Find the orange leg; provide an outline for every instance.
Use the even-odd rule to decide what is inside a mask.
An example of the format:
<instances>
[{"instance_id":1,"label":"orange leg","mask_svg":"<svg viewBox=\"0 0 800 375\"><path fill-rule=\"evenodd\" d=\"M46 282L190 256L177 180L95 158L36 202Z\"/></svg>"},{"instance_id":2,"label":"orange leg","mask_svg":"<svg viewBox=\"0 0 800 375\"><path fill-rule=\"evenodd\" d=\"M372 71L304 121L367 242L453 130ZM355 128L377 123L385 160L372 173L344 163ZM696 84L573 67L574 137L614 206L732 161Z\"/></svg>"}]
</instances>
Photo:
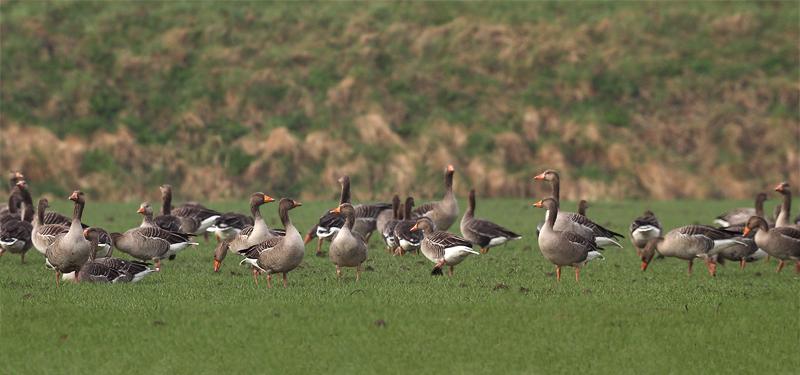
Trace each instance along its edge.
<instances>
[{"instance_id":1,"label":"orange leg","mask_svg":"<svg viewBox=\"0 0 800 375\"><path fill-rule=\"evenodd\" d=\"M741 259L740 260L740 270L743 270L745 268L746 264L746 260L743 258Z\"/></svg>"},{"instance_id":2,"label":"orange leg","mask_svg":"<svg viewBox=\"0 0 800 375\"><path fill-rule=\"evenodd\" d=\"M561 266L556 266L556 271L557 281L559 281L560 283L561 277Z\"/></svg>"},{"instance_id":3,"label":"orange leg","mask_svg":"<svg viewBox=\"0 0 800 375\"><path fill-rule=\"evenodd\" d=\"M780 260L779 263L778 267L776 271L777 272L781 272L781 271L785 265L785 264L784 260Z\"/></svg>"},{"instance_id":4,"label":"orange leg","mask_svg":"<svg viewBox=\"0 0 800 375\"><path fill-rule=\"evenodd\" d=\"M271 282L272 278L271 274L268 273L266 276L267 281L267 285L270 290L272 287L272 286Z\"/></svg>"},{"instance_id":5,"label":"orange leg","mask_svg":"<svg viewBox=\"0 0 800 375\"><path fill-rule=\"evenodd\" d=\"M283 287L286 288L288 284L287 279L287 273L285 272L281 275L283 275Z\"/></svg>"},{"instance_id":6,"label":"orange leg","mask_svg":"<svg viewBox=\"0 0 800 375\"><path fill-rule=\"evenodd\" d=\"M155 259L155 271L160 271L161 269L161 264L160 259Z\"/></svg>"},{"instance_id":7,"label":"orange leg","mask_svg":"<svg viewBox=\"0 0 800 375\"><path fill-rule=\"evenodd\" d=\"M575 267L575 276L576 282L579 282L580 269L579 267Z\"/></svg>"},{"instance_id":8,"label":"orange leg","mask_svg":"<svg viewBox=\"0 0 800 375\"><path fill-rule=\"evenodd\" d=\"M257 268L253 267L252 268L252 273L254 281L256 286L258 286L258 278L259 272Z\"/></svg>"},{"instance_id":9,"label":"orange leg","mask_svg":"<svg viewBox=\"0 0 800 375\"><path fill-rule=\"evenodd\" d=\"M57 287L61 287L60 286L61 273L58 271L56 271L55 274L56 279Z\"/></svg>"},{"instance_id":10,"label":"orange leg","mask_svg":"<svg viewBox=\"0 0 800 375\"><path fill-rule=\"evenodd\" d=\"M716 263L712 261L710 261L706 263L709 273L712 277L715 277L716 273Z\"/></svg>"}]
</instances>

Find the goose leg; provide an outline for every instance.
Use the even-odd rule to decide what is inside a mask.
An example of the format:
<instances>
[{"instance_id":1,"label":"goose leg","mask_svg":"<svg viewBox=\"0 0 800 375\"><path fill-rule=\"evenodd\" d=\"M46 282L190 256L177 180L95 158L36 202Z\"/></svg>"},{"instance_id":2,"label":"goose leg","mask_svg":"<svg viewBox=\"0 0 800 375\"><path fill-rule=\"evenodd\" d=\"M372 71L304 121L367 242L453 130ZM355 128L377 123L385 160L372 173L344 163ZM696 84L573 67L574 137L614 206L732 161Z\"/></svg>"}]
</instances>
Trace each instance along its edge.
<instances>
[{"instance_id":1,"label":"goose leg","mask_svg":"<svg viewBox=\"0 0 800 375\"><path fill-rule=\"evenodd\" d=\"M488 253L488 248L481 247L480 252L481 254L485 254Z\"/></svg>"},{"instance_id":2,"label":"goose leg","mask_svg":"<svg viewBox=\"0 0 800 375\"><path fill-rule=\"evenodd\" d=\"M57 287L60 287L61 272L57 271L55 273Z\"/></svg>"},{"instance_id":3,"label":"goose leg","mask_svg":"<svg viewBox=\"0 0 800 375\"><path fill-rule=\"evenodd\" d=\"M24 264L25 262L25 255L24 251L21 255L21 264Z\"/></svg>"},{"instance_id":4,"label":"goose leg","mask_svg":"<svg viewBox=\"0 0 800 375\"><path fill-rule=\"evenodd\" d=\"M320 257L323 256L321 249L323 241L323 238L318 238L318 241L315 255Z\"/></svg>"},{"instance_id":5,"label":"goose leg","mask_svg":"<svg viewBox=\"0 0 800 375\"><path fill-rule=\"evenodd\" d=\"M740 260L740 270L743 270L745 268L746 264L746 260L743 258L741 259Z\"/></svg>"},{"instance_id":6,"label":"goose leg","mask_svg":"<svg viewBox=\"0 0 800 375\"><path fill-rule=\"evenodd\" d=\"M266 273L268 274L266 276L268 289L270 289L272 288L272 284L271 283L272 277L270 273Z\"/></svg>"},{"instance_id":7,"label":"goose leg","mask_svg":"<svg viewBox=\"0 0 800 375\"><path fill-rule=\"evenodd\" d=\"M283 275L283 287L286 288L287 286L287 273L285 272L281 275Z\"/></svg>"},{"instance_id":8,"label":"goose leg","mask_svg":"<svg viewBox=\"0 0 800 375\"><path fill-rule=\"evenodd\" d=\"M258 286L258 277L259 273L257 269L254 267L252 267L252 273L254 281L256 286Z\"/></svg>"},{"instance_id":9,"label":"goose leg","mask_svg":"<svg viewBox=\"0 0 800 375\"><path fill-rule=\"evenodd\" d=\"M780 260L779 263L778 267L776 271L777 272L781 272L781 271L785 265L785 264L784 260Z\"/></svg>"},{"instance_id":10,"label":"goose leg","mask_svg":"<svg viewBox=\"0 0 800 375\"><path fill-rule=\"evenodd\" d=\"M800 260L796 261L795 271L796 273L800 273Z\"/></svg>"},{"instance_id":11,"label":"goose leg","mask_svg":"<svg viewBox=\"0 0 800 375\"><path fill-rule=\"evenodd\" d=\"M561 266L556 265L556 271L557 281L559 281L560 283L561 277Z\"/></svg>"},{"instance_id":12,"label":"goose leg","mask_svg":"<svg viewBox=\"0 0 800 375\"><path fill-rule=\"evenodd\" d=\"M715 262L712 260L708 261L707 260L706 265L710 276L715 277L716 273L716 262Z\"/></svg>"},{"instance_id":13,"label":"goose leg","mask_svg":"<svg viewBox=\"0 0 800 375\"><path fill-rule=\"evenodd\" d=\"M155 258L157 259L154 259L155 265L155 271L157 271L157 272L161 270L161 263L159 258Z\"/></svg>"},{"instance_id":14,"label":"goose leg","mask_svg":"<svg viewBox=\"0 0 800 375\"><path fill-rule=\"evenodd\" d=\"M581 267L575 267L575 276L576 282L579 282L580 268Z\"/></svg>"},{"instance_id":15,"label":"goose leg","mask_svg":"<svg viewBox=\"0 0 800 375\"><path fill-rule=\"evenodd\" d=\"M452 277L454 273L454 266L450 265L452 266L449 266L448 276L451 276Z\"/></svg>"},{"instance_id":16,"label":"goose leg","mask_svg":"<svg viewBox=\"0 0 800 375\"><path fill-rule=\"evenodd\" d=\"M356 268L356 282L358 282L360 280L361 266L362 265L358 265ZM800 265L800 262L797 263ZM798 267L800 267L799 265Z\"/></svg>"},{"instance_id":17,"label":"goose leg","mask_svg":"<svg viewBox=\"0 0 800 375\"><path fill-rule=\"evenodd\" d=\"M341 280L341 269L339 265L336 265L336 273L337 279Z\"/></svg>"},{"instance_id":18,"label":"goose leg","mask_svg":"<svg viewBox=\"0 0 800 375\"><path fill-rule=\"evenodd\" d=\"M693 264L693 260L689 260L688 267L688 275L691 275L692 273Z\"/></svg>"}]
</instances>

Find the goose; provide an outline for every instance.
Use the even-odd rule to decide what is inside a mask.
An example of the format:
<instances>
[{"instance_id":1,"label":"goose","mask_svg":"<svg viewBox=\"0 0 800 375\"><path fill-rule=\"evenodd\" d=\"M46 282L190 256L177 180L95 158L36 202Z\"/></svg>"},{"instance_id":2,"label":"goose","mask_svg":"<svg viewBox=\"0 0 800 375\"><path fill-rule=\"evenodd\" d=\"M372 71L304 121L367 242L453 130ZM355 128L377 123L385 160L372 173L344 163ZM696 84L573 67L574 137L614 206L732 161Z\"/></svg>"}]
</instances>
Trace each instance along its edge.
<instances>
[{"instance_id":1,"label":"goose","mask_svg":"<svg viewBox=\"0 0 800 375\"><path fill-rule=\"evenodd\" d=\"M412 209L414 206L414 201L413 197L407 197L404 207L403 219L398 221L394 228L394 235L398 244L398 248L395 254L403 255L407 252L415 251L419 249L423 238L423 233L419 231L412 231L411 229L416 225L418 217L413 214Z\"/></svg>"},{"instance_id":2,"label":"goose","mask_svg":"<svg viewBox=\"0 0 800 375\"><path fill-rule=\"evenodd\" d=\"M367 245L363 237L358 233L353 231L355 220L355 209L350 203L344 203L330 211L345 218L345 223L330 245L329 256L331 261L336 267L336 272L337 278L341 278L341 267L356 267L356 281L360 280L361 266L367 257Z\"/></svg>"},{"instance_id":3,"label":"goose","mask_svg":"<svg viewBox=\"0 0 800 375\"><path fill-rule=\"evenodd\" d=\"M162 193L162 215L171 215L176 217L180 220L181 232L197 235L204 234L207 230L221 214L221 213L198 204L187 204L173 210L171 205L172 199L172 186L167 184L159 186Z\"/></svg>"},{"instance_id":4,"label":"goose","mask_svg":"<svg viewBox=\"0 0 800 375\"><path fill-rule=\"evenodd\" d=\"M76 190L68 198L74 202L72 222L67 232L57 234L50 245L45 250L46 264L56 272L56 284L60 285L61 274L76 271L88 260L91 250L91 245L83 235L83 229L81 225L81 219L85 204L85 196L82 191Z\"/></svg>"},{"instance_id":5,"label":"goose","mask_svg":"<svg viewBox=\"0 0 800 375\"><path fill-rule=\"evenodd\" d=\"M735 261L739 263L740 269L744 269L746 264L760 259L767 254L759 249L755 242L753 235L745 236L739 235L741 236L731 237L738 242L730 246L722 248L718 251L718 259L721 264L723 260ZM755 254L760 251L762 253Z\"/></svg>"},{"instance_id":6,"label":"goose","mask_svg":"<svg viewBox=\"0 0 800 375\"><path fill-rule=\"evenodd\" d=\"M149 226L147 227L138 227L130 229L123 233L111 233L114 246L121 251L135 258L145 261L151 260L155 262L155 271L161 271L161 259L167 258L181 251L190 246L198 246L197 242L191 242L187 234L172 232L162 229L156 226ZM146 210L141 205L137 212L145 216Z\"/></svg>"},{"instance_id":7,"label":"goose","mask_svg":"<svg viewBox=\"0 0 800 375\"><path fill-rule=\"evenodd\" d=\"M58 224L44 224L46 214L45 212L49 205L49 201L45 198L41 198L38 203L38 209L34 217L32 229L31 239L35 249L45 256L47 248L48 248L59 234L65 233L69 230L69 226Z\"/></svg>"},{"instance_id":8,"label":"goose","mask_svg":"<svg viewBox=\"0 0 800 375\"><path fill-rule=\"evenodd\" d=\"M780 207L780 212L777 216L775 223L775 227L796 227L790 220L791 216L791 190L788 182L783 182L777 186L774 190L782 195L783 199L782 203Z\"/></svg>"},{"instance_id":9,"label":"goose","mask_svg":"<svg viewBox=\"0 0 800 375\"><path fill-rule=\"evenodd\" d=\"M83 231L83 235L90 243L92 247L92 251L88 261L81 267L79 271L63 275L61 279L79 282L109 282L113 283L122 282L137 282L155 270L149 268L149 263L134 261L129 261L117 258L109 257L97 257L97 251L101 250L100 243L107 234L105 230L91 226Z\"/></svg>"},{"instance_id":10,"label":"goose","mask_svg":"<svg viewBox=\"0 0 800 375\"><path fill-rule=\"evenodd\" d=\"M575 268L575 279L579 282L580 269L590 261L598 258L603 259L600 249L592 237L586 238L569 231L560 231L555 229L557 220L560 215L558 201L553 198L547 198L534 203L534 207L547 209L549 214L538 238L538 245L543 256L556 266L556 277L559 282L561 278L561 266L571 266Z\"/></svg>"},{"instance_id":11,"label":"goose","mask_svg":"<svg viewBox=\"0 0 800 375\"><path fill-rule=\"evenodd\" d=\"M392 219L385 223L381 231L382 236L386 245L387 250L392 251L397 248L398 244L395 236L394 235L394 228L399 220L400 198L396 193L392 200Z\"/></svg>"},{"instance_id":12,"label":"goose","mask_svg":"<svg viewBox=\"0 0 800 375\"><path fill-rule=\"evenodd\" d=\"M755 231L754 239L757 246L771 256L779 259L779 264L776 272L780 272L788 259L796 262L795 271L800 274L800 229L789 227L783 227L769 228L767 223L762 217L754 216L749 219L743 232L746 237L750 232Z\"/></svg>"},{"instance_id":13,"label":"goose","mask_svg":"<svg viewBox=\"0 0 800 375\"><path fill-rule=\"evenodd\" d=\"M288 198L282 198L279 203L279 215L286 232L285 237L275 237L245 249L240 250L239 254L246 256L242 263L246 262L255 267L261 272L266 273L267 283L268 288L271 288L272 274L281 273L283 277L283 286L287 288L287 274L301 264L304 254L304 241L297 229L290 220L288 211L303 205L299 202Z\"/></svg>"},{"instance_id":14,"label":"goose","mask_svg":"<svg viewBox=\"0 0 800 375\"><path fill-rule=\"evenodd\" d=\"M172 190L171 185L165 185L167 184L159 186L162 202L160 215L156 216L154 221L157 226L161 228L172 232L187 233L194 233L200 225L200 223L195 217L187 216L179 217L172 214Z\"/></svg>"},{"instance_id":15,"label":"goose","mask_svg":"<svg viewBox=\"0 0 800 375\"><path fill-rule=\"evenodd\" d=\"M21 263L25 264L25 255L32 245L31 236L33 228L31 223L34 211L31 197L24 180L19 180L15 189L23 199L23 204L21 218L11 216L5 221L0 229L0 256L7 252L21 255Z\"/></svg>"},{"instance_id":16,"label":"goose","mask_svg":"<svg viewBox=\"0 0 800 375\"><path fill-rule=\"evenodd\" d=\"M767 199L767 194L762 192L761 192L756 195L754 207L741 207L733 209L725 213L721 214L714 219L714 223L721 227L728 227L745 224L750 217L755 215L763 217L763 207L764 203Z\"/></svg>"},{"instance_id":17,"label":"goose","mask_svg":"<svg viewBox=\"0 0 800 375\"><path fill-rule=\"evenodd\" d=\"M664 237L659 237L648 241L641 253L642 262L641 267L642 271L646 271L656 251L666 257L674 257L688 261L688 274L691 275L693 262L697 257L704 260L709 273L712 277L716 275L716 266L719 253L732 246L748 246L743 242L736 238L737 233L727 231L703 225L686 225L669 231Z\"/></svg>"},{"instance_id":18,"label":"goose","mask_svg":"<svg viewBox=\"0 0 800 375\"><path fill-rule=\"evenodd\" d=\"M454 275L454 266L458 265L471 254L479 255L480 253L472 249L472 243L465 239L447 232L435 229L435 224L431 218L424 216L417 219L416 223L411 229L411 231L422 231L423 237L420 246L421 253L429 260L435 264L431 274L434 275L442 275L442 266L449 265L448 276Z\"/></svg>"},{"instance_id":19,"label":"goose","mask_svg":"<svg viewBox=\"0 0 800 375\"><path fill-rule=\"evenodd\" d=\"M463 236L472 243L480 247L480 252L483 254L487 253L491 247L498 246L512 240L517 240L523 237L491 221L475 218L474 215L476 205L475 196L475 189L470 189L468 198L469 205L467 210L462 218L460 225L460 229Z\"/></svg>"},{"instance_id":20,"label":"goose","mask_svg":"<svg viewBox=\"0 0 800 375\"><path fill-rule=\"evenodd\" d=\"M254 218L254 225L241 230L239 234L229 240L222 242L229 252L237 252L243 249L248 248L274 237L282 237L285 232L272 231L266 224L260 212L260 206L266 203L273 202L275 199L261 192L257 192L252 194L250 198L250 207L251 213ZM214 271L218 272L228 251L221 251L214 257Z\"/></svg>"},{"instance_id":21,"label":"goose","mask_svg":"<svg viewBox=\"0 0 800 375\"><path fill-rule=\"evenodd\" d=\"M22 196L20 194L16 189L17 183L24 180L24 176L20 171L16 171L11 173L9 180L10 196L9 194L8 204L3 207L0 207L0 217L10 212L16 212L22 209L24 201Z\"/></svg>"},{"instance_id":22,"label":"goose","mask_svg":"<svg viewBox=\"0 0 800 375\"><path fill-rule=\"evenodd\" d=\"M218 242L235 237L237 235L245 228L254 225L254 219L250 216L249 216L235 212L226 212L221 215L206 231L214 234Z\"/></svg>"},{"instance_id":23,"label":"goose","mask_svg":"<svg viewBox=\"0 0 800 375\"><path fill-rule=\"evenodd\" d=\"M578 206L577 213L583 216L587 216L586 213L586 212L589 207L588 202L585 200L580 200Z\"/></svg>"},{"instance_id":24,"label":"goose","mask_svg":"<svg viewBox=\"0 0 800 375\"><path fill-rule=\"evenodd\" d=\"M612 231L603 227L584 216L575 213L562 211L558 217L553 229L557 231L568 231L573 232L587 239L593 239L599 247L612 245L621 248L623 247L617 241L616 237L624 237L623 235ZM535 180L542 180L550 182L552 191L551 197L557 201L560 201L560 178L558 172L549 169L534 177ZM545 218L546 222L550 211L546 211Z\"/></svg>"},{"instance_id":25,"label":"goose","mask_svg":"<svg viewBox=\"0 0 800 375\"><path fill-rule=\"evenodd\" d=\"M428 202L421 205L414 210L415 217L430 217L435 226L436 230L447 231L458 218L459 211L459 207L453 191L453 178L455 171L453 165L448 165L445 170L445 193L441 201Z\"/></svg>"},{"instance_id":26,"label":"goose","mask_svg":"<svg viewBox=\"0 0 800 375\"><path fill-rule=\"evenodd\" d=\"M660 237L662 233L662 227L655 214L651 210L646 210L643 215L636 218L631 224L629 230L631 237L631 241L636 251L637 256L641 257L641 251L646 245L648 241Z\"/></svg>"}]
</instances>

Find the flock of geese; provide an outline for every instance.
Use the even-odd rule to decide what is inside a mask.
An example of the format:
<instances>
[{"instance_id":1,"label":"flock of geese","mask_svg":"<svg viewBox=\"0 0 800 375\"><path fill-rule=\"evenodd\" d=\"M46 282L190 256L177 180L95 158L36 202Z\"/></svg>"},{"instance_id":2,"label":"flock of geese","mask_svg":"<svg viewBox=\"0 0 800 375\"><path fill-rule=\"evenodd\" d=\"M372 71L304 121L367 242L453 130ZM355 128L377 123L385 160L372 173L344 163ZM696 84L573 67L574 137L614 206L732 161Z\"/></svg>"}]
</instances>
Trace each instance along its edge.
<instances>
[{"instance_id":1,"label":"flock of geese","mask_svg":"<svg viewBox=\"0 0 800 375\"><path fill-rule=\"evenodd\" d=\"M90 227L81 221L86 201L84 193L76 190L68 197L74 204L72 218L47 210L50 204L46 198L40 198L35 209L27 182L20 172L11 173L8 206L0 208L0 257L6 252L20 254L22 263L31 246L44 255L46 266L54 271L57 286L63 280L94 282L136 282L161 269L163 259L174 259L182 250L199 244L192 238L211 233L217 238L213 269L217 273L230 252L250 266L255 284L263 273L270 289L273 275L281 274L284 287L289 273L302 263L306 244L317 239L316 253L321 256L324 241L330 242L328 254L339 278L343 268L355 268L356 280L360 279L361 267L367 258L369 238L377 231L391 254L421 253L434 264L432 274L441 276L446 265L448 275L452 276L455 267L471 255L486 253L492 248L523 237L492 221L476 218L476 190L469 191L469 205L460 222L461 237L447 231L459 217L459 207L453 189L454 168L450 164L445 170L443 199L415 206L413 197L394 196L391 203L352 204L349 177L344 175L339 181L341 187L339 204L322 215L316 224L303 237L291 221L290 211L303 205L292 198L281 198L277 205L283 229L269 228L261 213L261 206L277 200L261 192L250 195L250 216L234 212L221 213L193 201L173 208L171 185L160 185L162 200L160 213L156 216L149 203L143 202L137 211L142 217L141 224L122 233L110 233L99 227ZM649 210L630 224L630 237L645 272L655 256L687 260L690 275L695 258L704 261L711 276L715 276L717 264L726 260L739 262L742 269L749 262L771 257L779 259L778 272L788 260L796 263L796 273L800 271L800 216L791 221L791 192L788 183L783 182L774 189L784 197L774 220L765 218L763 207L768 194L758 193L754 208L737 208L716 218L717 227L688 224L665 233L655 214ZM581 201L577 214L560 209L560 178L557 171L546 170L533 178L550 184L551 196L532 204L545 210L544 220L537 228L539 249L544 257L555 265L556 277L560 282L562 266L574 267L577 282L582 267L592 260L603 257L601 249L608 246L623 248L619 242L623 235L603 227L586 216L587 202ZM137 260L128 260L112 257L114 248Z\"/></svg>"}]
</instances>

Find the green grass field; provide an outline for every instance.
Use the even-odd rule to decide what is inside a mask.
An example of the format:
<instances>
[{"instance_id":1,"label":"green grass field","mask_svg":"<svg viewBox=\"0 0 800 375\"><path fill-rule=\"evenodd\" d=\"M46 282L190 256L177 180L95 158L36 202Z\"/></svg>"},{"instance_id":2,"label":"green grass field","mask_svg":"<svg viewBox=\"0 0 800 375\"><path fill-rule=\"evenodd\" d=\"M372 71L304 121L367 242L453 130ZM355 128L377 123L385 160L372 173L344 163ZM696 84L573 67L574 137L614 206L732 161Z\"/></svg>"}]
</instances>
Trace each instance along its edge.
<instances>
[{"instance_id":1,"label":"green grass field","mask_svg":"<svg viewBox=\"0 0 800 375\"><path fill-rule=\"evenodd\" d=\"M606 259L586 266L579 285L568 271L560 284L555 281L552 267L541 255L535 242L534 227L544 213L524 200L479 201L478 214L524 233L523 240L465 260L452 278L430 276L431 264L421 256L391 257L373 236L367 270L358 284L351 270L338 282L328 259L315 257L310 244L304 264L289 275L289 288L266 289L264 281L256 288L248 270L230 255L219 274L212 273L212 241L181 254L177 260L164 263L162 272L133 285L65 284L56 289L53 273L44 268L42 257L33 249L25 266L9 253L0 259L1 310L0 361L5 374L104 373L108 374L307 373L794 373L800 368L798 318L800 310L800 278L790 267L776 275L775 264L754 263L741 272L734 263L720 268L717 278L711 279L700 262L693 277L686 277L686 263L673 259L656 261L645 274L626 238L626 249L606 249ZM722 210L750 202L713 201L593 203L588 216L624 234L631 220L647 207L653 209L667 228L694 222L707 222ZM83 221L117 231L137 225L140 219L133 204L94 204L89 200ZM296 226L305 231L331 202L309 202L292 212ZM217 209L246 211L245 203L210 205ZM273 226L277 221L275 203L262 210ZM55 209L69 213L68 202L55 202Z\"/></svg>"}]
</instances>

